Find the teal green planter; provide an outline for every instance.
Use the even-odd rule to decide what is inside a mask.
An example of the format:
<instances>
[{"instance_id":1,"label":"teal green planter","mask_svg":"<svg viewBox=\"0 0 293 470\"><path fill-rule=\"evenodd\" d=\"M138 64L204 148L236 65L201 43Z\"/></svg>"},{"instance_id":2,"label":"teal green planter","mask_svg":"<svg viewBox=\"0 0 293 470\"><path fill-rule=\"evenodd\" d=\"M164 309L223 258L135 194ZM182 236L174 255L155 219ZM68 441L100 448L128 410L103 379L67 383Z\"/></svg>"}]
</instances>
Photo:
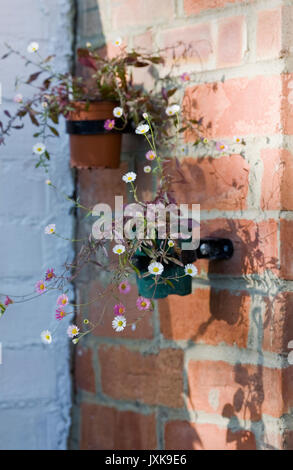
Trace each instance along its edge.
<instances>
[{"instance_id":1,"label":"teal green planter","mask_svg":"<svg viewBox=\"0 0 293 470\"><path fill-rule=\"evenodd\" d=\"M178 295L183 296L191 294L192 288L192 278L189 276L185 276L177 281L172 279L171 281L174 287L168 284L163 283L164 278L184 276L184 268L173 264L172 266L170 265L164 267L164 271L160 277L159 283L156 286L155 281L155 276L149 276L144 278L140 278L136 275L137 281L138 291L139 295L147 298L151 298L155 299L164 298L170 295L174 294ZM143 274L142 270L140 274Z\"/></svg>"}]
</instances>

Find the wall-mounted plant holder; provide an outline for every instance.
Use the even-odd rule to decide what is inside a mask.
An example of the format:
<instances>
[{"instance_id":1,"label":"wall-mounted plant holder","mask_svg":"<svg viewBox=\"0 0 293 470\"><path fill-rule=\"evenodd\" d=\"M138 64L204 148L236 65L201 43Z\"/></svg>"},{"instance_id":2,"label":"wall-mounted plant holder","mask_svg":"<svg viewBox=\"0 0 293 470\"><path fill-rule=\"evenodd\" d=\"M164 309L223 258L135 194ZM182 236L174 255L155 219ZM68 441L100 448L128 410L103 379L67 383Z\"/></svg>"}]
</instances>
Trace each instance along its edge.
<instances>
[{"instance_id":1,"label":"wall-mounted plant holder","mask_svg":"<svg viewBox=\"0 0 293 470\"><path fill-rule=\"evenodd\" d=\"M70 112L66 122L66 130L70 137L70 148L71 166L80 169L101 168L99 167L110 168L118 168L120 164L120 158L122 138L122 133L132 132L132 128L129 124L121 131L113 129L109 131L104 128L105 121L108 119L114 119L113 114L113 110L117 103L104 101L96 101L89 104L85 102L75 102L75 111ZM123 128L123 120L115 118L115 127Z\"/></svg>"},{"instance_id":2,"label":"wall-mounted plant holder","mask_svg":"<svg viewBox=\"0 0 293 470\"><path fill-rule=\"evenodd\" d=\"M184 268L173 263L163 264L165 269L160 277L160 282L156 284L153 276L142 277L136 276L139 295L148 298L157 299L166 297L172 294L183 296L191 294L192 290L192 278L185 274ZM185 265L203 258L211 260L227 260L231 258L234 250L232 241L228 239L216 238L205 238L200 240L199 247L195 250L188 250L182 251L179 260ZM147 272L150 259L146 254L139 252L132 259L133 263L142 275Z\"/></svg>"}]
</instances>

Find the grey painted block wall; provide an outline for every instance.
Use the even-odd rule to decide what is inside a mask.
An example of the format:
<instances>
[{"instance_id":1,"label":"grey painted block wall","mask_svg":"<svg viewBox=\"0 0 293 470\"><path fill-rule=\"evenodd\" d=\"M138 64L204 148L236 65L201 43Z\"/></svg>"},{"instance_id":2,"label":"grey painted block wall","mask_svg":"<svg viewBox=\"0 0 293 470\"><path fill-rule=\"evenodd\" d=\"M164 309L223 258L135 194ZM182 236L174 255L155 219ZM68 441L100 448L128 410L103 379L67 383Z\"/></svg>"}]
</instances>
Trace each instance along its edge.
<instances>
[{"instance_id":1,"label":"grey painted block wall","mask_svg":"<svg viewBox=\"0 0 293 470\"><path fill-rule=\"evenodd\" d=\"M69 364L69 342L66 336L67 321L63 321L53 344L49 346L42 345L40 339L41 330L54 327L57 323L54 317L57 294L53 293L28 303L11 305L0 322L0 341L2 345L2 363L0 367L0 449L66 449L70 421L71 387ZM64 132L64 121L60 126L61 137L52 142L50 149L53 159L48 175L34 168L35 160L32 154L32 146L35 142L31 135L35 129L26 121L25 129L13 132L6 145L0 147L0 293L20 294L32 292L36 281L42 278L46 269L53 267L58 271L64 262L72 259L73 253L70 243L44 235L44 227L49 223L55 223L60 232L66 237L71 236L74 226L67 202L57 195L44 183L48 177L67 194L73 194L73 178L69 168L68 139ZM45 56L53 53L57 55L56 63L59 69L65 71L70 69L72 59L74 0L11 0L0 2L0 57L4 52L4 41L25 54L28 43L34 40L40 44L40 55ZM0 63L0 79L3 95L0 110L14 108L14 75L24 76L28 71L18 58L14 57ZM18 90L24 95L32 92L28 87L22 87Z\"/></svg>"}]
</instances>

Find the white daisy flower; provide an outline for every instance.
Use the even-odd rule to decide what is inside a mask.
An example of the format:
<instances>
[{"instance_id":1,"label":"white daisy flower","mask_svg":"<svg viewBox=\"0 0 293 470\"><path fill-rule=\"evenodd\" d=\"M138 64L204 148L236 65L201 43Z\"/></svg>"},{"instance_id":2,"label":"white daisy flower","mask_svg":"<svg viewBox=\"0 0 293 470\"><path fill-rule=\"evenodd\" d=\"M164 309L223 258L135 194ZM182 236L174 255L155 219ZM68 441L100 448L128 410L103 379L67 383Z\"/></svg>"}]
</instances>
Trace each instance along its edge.
<instances>
[{"instance_id":1,"label":"white daisy flower","mask_svg":"<svg viewBox=\"0 0 293 470\"><path fill-rule=\"evenodd\" d=\"M51 344L52 342L52 336L49 330L45 330L41 332L41 339L44 344Z\"/></svg>"},{"instance_id":2,"label":"white daisy flower","mask_svg":"<svg viewBox=\"0 0 293 470\"><path fill-rule=\"evenodd\" d=\"M233 140L234 140L235 143L240 144L242 141L243 140L239 137L238 136L234 136Z\"/></svg>"},{"instance_id":3,"label":"white daisy flower","mask_svg":"<svg viewBox=\"0 0 293 470\"><path fill-rule=\"evenodd\" d=\"M158 262L153 262L148 266L148 270L151 274L158 275L162 274L164 268L162 264Z\"/></svg>"},{"instance_id":4,"label":"white daisy flower","mask_svg":"<svg viewBox=\"0 0 293 470\"><path fill-rule=\"evenodd\" d=\"M170 247L174 247L174 245L175 245L173 240L169 240L168 242L168 246Z\"/></svg>"},{"instance_id":5,"label":"white daisy flower","mask_svg":"<svg viewBox=\"0 0 293 470\"><path fill-rule=\"evenodd\" d=\"M136 173L132 172L129 172L125 174L122 178L123 181L127 183L129 183L135 181L136 177Z\"/></svg>"},{"instance_id":6,"label":"white daisy flower","mask_svg":"<svg viewBox=\"0 0 293 470\"><path fill-rule=\"evenodd\" d=\"M119 46L122 44L122 39L123 38L119 37L115 39L113 43L114 45L118 47Z\"/></svg>"},{"instance_id":7,"label":"white daisy flower","mask_svg":"<svg viewBox=\"0 0 293 470\"><path fill-rule=\"evenodd\" d=\"M33 153L37 155L40 155L44 153L46 149L46 148L45 144L44 144L40 142L38 143L36 143L33 147Z\"/></svg>"},{"instance_id":8,"label":"white daisy flower","mask_svg":"<svg viewBox=\"0 0 293 470\"><path fill-rule=\"evenodd\" d=\"M112 325L113 329L117 332L120 332L124 330L126 326L126 320L125 316L121 315L117 316L115 316L113 322L112 320Z\"/></svg>"},{"instance_id":9,"label":"white daisy flower","mask_svg":"<svg viewBox=\"0 0 293 470\"><path fill-rule=\"evenodd\" d=\"M29 53L33 53L37 52L39 48L39 44L36 42L32 42L28 45L27 50Z\"/></svg>"},{"instance_id":10,"label":"white daisy flower","mask_svg":"<svg viewBox=\"0 0 293 470\"><path fill-rule=\"evenodd\" d=\"M87 42L86 45L87 48L89 48L93 45L92 44L91 42Z\"/></svg>"},{"instance_id":11,"label":"white daisy flower","mask_svg":"<svg viewBox=\"0 0 293 470\"><path fill-rule=\"evenodd\" d=\"M186 275L190 275L192 277L196 276L198 272L197 268L192 264L187 264L184 269Z\"/></svg>"},{"instance_id":12,"label":"white daisy flower","mask_svg":"<svg viewBox=\"0 0 293 470\"><path fill-rule=\"evenodd\" d=\"M138 126L135 131L136 134L146 134L149 130L149 125L147 124L142 124Z\"/></svg>"},{"instance_id":13,"label":"white daisy flower","mask_svg":"<svg viewBox=\"0 0 293 470\"><path fill-rule=\"evenodd\" d=\"M15 95L13 100L14 100L15 103L22 103L23 101L23 95L19 93L20 94L17 94Z\"/></svg>"},{"instance_id":14,"label":"white daisy flower","mask_svg":"<svg viewBox=\"0 0 293 470\"><path fill-rule=\"evenodd\" d=\"M123 109L120 107L116 107L113 109L113 113L114 117L119 118L123 115Z\"/></svg>"},{"instance_id":15,"label":"white daisy flower","mask_svg":"<svg viewBox=\"0 0 293 470\"><path fill-rule=\"evenodd\" d=\"M118 244L113 247L113 252L116 254L120 255L124 253L125 251L125 246L120 244Z\"/></svg>"},{"instance_id":16,"label":"white daisy flower","mask_svg":"<svg viewBox=\"0 0 293 470\"><path fill-rule=\"evenodd\" d=\"M175 104L174 105L168 106L165 111L168 116L172 116L179 112L180 110L180 106Z\"/></svg>"},{"instance_id":17,"label":"white daisy flower","mask_svg":"<svg viewBox=\"0 0 293 470\"><path fill-rule=\"evenodd\" d=\"M51 185L52 184L51 180L48 179L44 182L48 185Z\"/></svg>"},{"instance_id":18,"label":"white daisy flower","mask_svg":"<svg viewBox=\"0 0 293 470\"><path fill-rule=\"evenodd\" d=\"M50 225L46 226L44 231L45 233L46 234L51 235L49 234L54 234L56 229L56 225L54 224L48 224Z\"/></svg>"},{"instance_id":19,"label":"white daisy flower","mask_svg":"<svg viewBox=\"0 0 293 470\"><path fill-rule=\"evenodd\" d=\"M72 324L71 326L70 324L67 330L67 333L70 338L73 338L79 334L79 329L76 325Z\"/></svg>"},{"instance_id":20,"label":"white daisy flower","mask_svg":"<svg viewBox=\"0 0 293 470\"><path fill-rule=\"evenodd\" d=\"M148 165L144 167L144 172L146 173L150 173L152 170L151 166Z\"/></svg>"}]
</instances>

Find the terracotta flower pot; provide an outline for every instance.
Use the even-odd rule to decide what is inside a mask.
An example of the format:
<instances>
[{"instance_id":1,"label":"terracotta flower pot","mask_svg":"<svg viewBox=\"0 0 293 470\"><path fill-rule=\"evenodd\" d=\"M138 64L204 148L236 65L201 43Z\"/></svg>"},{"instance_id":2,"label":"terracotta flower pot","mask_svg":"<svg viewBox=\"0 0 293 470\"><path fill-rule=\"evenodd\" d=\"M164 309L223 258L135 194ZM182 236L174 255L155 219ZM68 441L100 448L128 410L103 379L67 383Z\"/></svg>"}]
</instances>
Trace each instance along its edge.
<instances>
[{"instance_id":1,"label":"terracotta flower pot","mask_svg":"<svg viewBox=\"0 0 293 470\"><path fill-rule=\"evenodd\" d=\"M101 167L110 168L118 168L120 163L120 158L122 133L115 130L107 131L104 127L105 120L110 119L114 119L113 114L113 110L117 103L104 101L91 102L88 106L85 102L79 102L75 103L76 110L70 113L67 119L66 125L66 129L70 136L70 144L71 166L81 169L97 168Z\"/></svg>"}]
</instances>

